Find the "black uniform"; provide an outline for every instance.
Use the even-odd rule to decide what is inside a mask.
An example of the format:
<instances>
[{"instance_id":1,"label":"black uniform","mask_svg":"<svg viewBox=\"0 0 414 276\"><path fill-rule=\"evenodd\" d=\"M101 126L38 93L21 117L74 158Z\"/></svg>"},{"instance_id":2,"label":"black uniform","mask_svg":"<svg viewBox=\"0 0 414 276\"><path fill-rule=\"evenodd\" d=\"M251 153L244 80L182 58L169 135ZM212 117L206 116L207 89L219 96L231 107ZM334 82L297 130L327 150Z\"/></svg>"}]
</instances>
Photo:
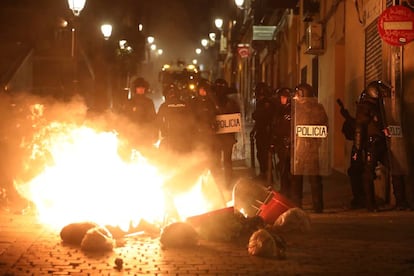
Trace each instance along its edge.
<instances>
[{"instance_id":1,"label":"black uniform","mask_svg":"<svg viewBox=\"0 0 414 276\"><path fill-rule=\"evenodd\" d=\"M291 160L291 92L289 88L281 88L277 90L276 100L277 98L274 118L272 124L272 146L278 158L278 162L276 166L276 169L280 176L280 192L290 199L292 195L291 190L292 177L290 164ZM286 102L282 104L281 97L286 97Z\"/></svg>"},{"instance_id":2,"label":"black uniform","mask_svg":"<svg viewBox=\"0 0 414 276\"><path fill-rule=\"evenodd\" d=\"M350 161L350 165L347 171L350 181L352 196L350 205L352 209L356 209L361 208L365 206L365 198L363 186L362 181L363 163L361 159L354 160L351 153ZM337 101L340 107L340 111L345 120L342 126L342 132L347 140L354 141L355 136L355 132L356 118L350 115L349 111L345 108L342 102L338 99ZM362 99L365 94L364 90L359 98ZM356 150L353 146L353 152Z\"/></svg>"},{"instance_id":3,"label":"black uniform","mask_svg":"<svg viewBox=\"0 0 414 276\"><path fill-rule=\"evenodd\" d=\"M221 164L222 156L223 153L223 160L224 176L227 187L231 188L232 174L232 161L233 145L237 142L236 138L235 133L222 133L215 135L214 149L215 161L217 165ZM216 101L217 115L239 113L240 109L238 104L228 96L228 92L229 88L226 81L223 79L216 79L214 87L215 96Z\"/></svg>"},{"instance_id":4,"label":"black uniform","mask_svg":"<svg viewBox=\"0 0 414 276\"><path fill-rule=\"evenodd\" d=\"M256 143L257 158L259 163L260 169L260 175L264 180L268 174L269 166L269 153L271 141L271 133L272 119L274 114L275 108L274 102L270 98L270 90L268 86L264 83L260 83L256 85L255 92L257 101L255 110L252 114L252 117L255 123L252 132L254 136Z\"/></svg>"},{"instance_id":5,"label":"black uniform","mask_svg":"<svg viewBox=\"0 0 414 276\"><path fill-rule=\"evenodd\" d=\"M165 94L166 98L165 102L160 105L157 115L157 122L162 140L161 141L160 148L162 149L179 153L189 153L192 149L192 138L190 134L192 130L193 122L192 114L189 105L185 102L178 98L178 92L174 86L170 86Z\"/></svg>"},{"instance_id":6,"label":"black uniform","mask_svg":"<svg viewBox=\"0 0 414 276\"><path fill-rule=\"evenodd\" d=\"M199 149L203 151L211 157L213 149L214 142L214 138L216 134L216 115L217 111L215 103L211 96L211 93L209 85L199 85L198 90L203 89L205 94L198 93L190 102L190 104L194 119L194 131L195 129L194 146Z\"/></svg>"},{"instance_id":7,"label":"black uniform","mask_svg":"<svg viewBox=\"0 0 414 276\"><path fill-rule=\"evenodd\" d=\"M125 106L125 110L126 114L132 122L136 125L137 129L137 136L135 139L134 146L138 147L141 150L147 149L153 146L153 144L158 140L157 130L155 125L156 113L153 101L144 94L134 94L131 100L128 101ZM138 78L134 83L134 89L137 89L139 87L145 90L148 88L146 82L142 78Z\"/></svg>"},{"instance_id":8,"label":"black uniform","mask_svg":"<svg viewBox=\"0 0 414 276\"><path fill-rule=\"evenodd\" d=\"M369 211L377 211L377 205L375 199L374 180L376 176L375 170L379 162L389 168L387 138L388 140L383 103L382 98L390 93L390 88L386 86L380 81L373 81L366 87L366 93L359 103L357 107L355 136L353 158L355 160L362 160L363 164L363 174L362 178L365 193L366 207ZM392 175L392 182L397 208L404 209L408 206L405 197L405 186L401 175Z\"/></svg>"}]
</instances>

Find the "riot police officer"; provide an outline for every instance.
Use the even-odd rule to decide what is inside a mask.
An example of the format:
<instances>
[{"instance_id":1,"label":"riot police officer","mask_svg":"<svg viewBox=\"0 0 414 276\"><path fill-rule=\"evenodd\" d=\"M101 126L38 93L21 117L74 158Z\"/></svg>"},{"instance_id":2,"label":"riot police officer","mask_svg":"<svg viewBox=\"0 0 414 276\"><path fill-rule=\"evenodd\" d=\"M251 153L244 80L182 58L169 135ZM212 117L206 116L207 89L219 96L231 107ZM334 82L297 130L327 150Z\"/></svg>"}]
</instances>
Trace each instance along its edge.
<instances>
[{"instance_id":1,"label":"riot police officer","mask_svg":"<svg viewBox=\"0 0 414 276\"><path fill-rule=\"evenodd\" d=\"M350 204L351 209L357 209L365 207L365 199L363 186L362 181L363 164L361 159L354 160L351 153L350 160L350 165L347 171L349 177L351 188L352 198ZM350 114L348 110L344 106L341 100L337 98L337 102L340 107L340 112L345 120L342 126L342 132L347 140L354 141L355 135L355 126L356 118ZM359 101L364 98L365 92L364 90L360 96Z\"/></svg>"},{"instance_id":2,"label":"riot police officer","mask_svg":"<svg viewBox=\"0 0 414 276\"><path fill-rule=\"evenodd\" d=\"M366 208L370 211L376 212L378 210L375 198L374 180L376 176L375 170L378 164L381 163L390 169L390 149L388 146L388 140L391 136L387 127L383 99L390 96L391 89L381 81L372 81L367 86L364 94L357 106L355 136L352 157L355 160L362 160L363 166L363 170L362 179L364 188L366 204ZM392 179L391 177L397 209L403 209L407 208L407 203L405 197L405 186L401 175L397 175L391 170Z\"/></svg>"},{"instance_id":3,"label":"riot police officer","mask_svg":"<svg viewBox=\"0 0 414 276\"><path fill-rule=\"evenodd\" d=\"M224 177L226 185L229 189L231 186L232 176L233 170L232 165L232 161L233 145L237 142L235 133L219 133L215 135L214 150L215 159L216 164L223 164L224 173ZM228 96L230 89L226 80L221 78L215 80L213 88L215 95L216 107L217 111L217 115L228 114L240 113L240 108L237 102L232 99ZM223 163L220 161L223 160Z\"/></svg>"},{"instance_id":4,"label":"riot police officer","mask_svg":"<svg viewBox=\"0 0 414 276\"><path fill-rule=\"evenodd\" d=\"M313 210L317 213L323 212L323 194L322 175L328 174L329 168L328 162L329 158L327 149L328 143L327 135L328 119L326 112L322 104L319 103L313 88L310 84L305 83L298 85L295 89L295 94L292 109L292 124L294 128L292 132L293 138L291 164L294 177L292 184L292 201L300 207L302 206L303 181L303 177L306 176L310 184L311 189Z\"/></svg>"},{"instance_id":5,"label":"riot police officer","mask_svg":"<svg viewBox=\"0 0 414 276\"><path fill-rule=\"evenodd\" d=\"M276 90L275 100L276 98L276 106L272 124L272 146L271 146L277 155L278 159L278 163L276 165L276 169L280 177L280 192L288 198L292 198L291 187L292 177L290 164L291 160L291 104L292 92L290 88L284 87Z\"/></svg>"},{"instance_id":6,"label":"riot police officer","mask_svg":"<svg viewBox=\"0 0 414 276\"><path fill-rule=\"evenodd\" d=\"M214 101L212 97L211 85L207 79L201 79L198 84L196 96L190 100L190 105L194 118L195 142L195 146L199 149L203 151L211 158L213 147L213 143L216 132L216 116L217 110Z\"/></svg>"},{"instance_id":7,"label":"riot police officer","mask_svg":"<svg viewBox=\"0 0 414 276\"><path fill-rule=\"evenodd\" d=\"M132 85L132 89L134 93L131 99L127 102L125 110L127 115L130 119L137 127L138 136L136 139L136 146L142 150L142 149L150 147L155 143L158 137L156 129L155 124L156 113L153 101L145 95L149 87L148 82L143 78L139 77L134 80Z\"/></svg>"},{"instance_id":8,"label":"riot police officer","mask_svg":"<svg viewBox=\"0 0 414 276\"><path fill-rule=\"evenodd\" d=\"M251 137L254 136L256 143L256 147L257 157L259 164L260 169L260 173L259 177L263 179L263 180L267 179L270 168L269 167L269 153L271 141L271 128L272 120L275 109L274 102L270 98L271 91L269 86L265 82L260 82L256 84L254 91L256 99L256 105L255 109L252 114L252 118L254 121L254 125L251 133Z\"/></svg>"},{"instance_id":9,"label":"riot police officer","mask_svg":"<svg viewBox=\"0 0 414 276\"><path fill-rule=\"evenodd\" d=\"M187 103L179 98L179 89L173 84L169 84L164 91L165 101L160 106L157 115L157 124L161 138L160 149L166 150L170 152L181 153L189 153L192 149L192 140L190 135L188 135L192 130L193 118L188 103Z\"/></svg>"}]
</instances>

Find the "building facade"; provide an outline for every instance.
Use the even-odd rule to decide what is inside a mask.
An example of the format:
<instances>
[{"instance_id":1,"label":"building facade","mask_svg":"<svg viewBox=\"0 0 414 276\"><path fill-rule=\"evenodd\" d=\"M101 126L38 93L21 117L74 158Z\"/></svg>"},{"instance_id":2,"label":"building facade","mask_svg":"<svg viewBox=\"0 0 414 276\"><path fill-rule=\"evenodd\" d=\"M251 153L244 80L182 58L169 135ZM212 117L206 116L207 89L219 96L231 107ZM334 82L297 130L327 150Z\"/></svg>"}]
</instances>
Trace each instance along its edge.
<instances>
[{"instance_id":1,"label":"building facade","mask_svg":"<svg viewBox=\"0 0 414 276\"><path fill-rule=\"evenodd\" d=\"M254 105L252 88L256 82L264 81L276 89L280 87L294 88L297 84L307 82L317 89L318 101L323 104L329 116L330 148L330 161L333 169L345 173L348 167L352 142L345 139L341 131L343 121L336 100L341 99L351 114L355 114L357 101L364 88L370 81L381 80L391 85L393 89L389 108L395 119L393 123L402 125L404 143L399 151L410 155L414 147L414 131L410 119L414 112L414 59L410 58L414 53L414 42L409 42L392 45L383 40L378 30L378 21L382 13L388 8L399 5L410 9L414 16L412 1L372 0L315 0L281 1L252 0L245 1L241 16L234 23L229 52L233 58L233 65L227 64L227 76L233 80L240 92L244 109L244 115L248 121ZM271 38L260 39L260 33L255 33L255 26L275 27ZM241 56L237 50L248 45L250 54ZM408 159L408 175L412 172L413 162Z\"/></svg>"}]
</instances>

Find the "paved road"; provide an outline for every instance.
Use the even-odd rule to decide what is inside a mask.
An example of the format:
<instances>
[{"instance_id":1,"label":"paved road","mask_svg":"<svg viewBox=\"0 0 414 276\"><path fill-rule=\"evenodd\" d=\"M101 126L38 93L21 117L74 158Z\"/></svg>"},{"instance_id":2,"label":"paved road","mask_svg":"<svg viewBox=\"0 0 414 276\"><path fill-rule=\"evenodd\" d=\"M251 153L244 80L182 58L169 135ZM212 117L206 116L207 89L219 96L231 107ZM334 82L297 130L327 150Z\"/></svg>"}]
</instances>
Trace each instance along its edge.
<instances>
[{"instance_id":1,"label":"paved road","mask_svg":"<svg viewBox=\"0 0 414 276\"><path fill-rule=\"evenodd\" d=\"M187 249L162 249L157 236L142 236L128 238L110 253L95 254L85 253L78 248L67 246L62 244L58 233L47 229L37 223L33 215L1 213L0 244L0 275L138 275L142 274L157 275L375 275L414 275L414 212L385 211L377 213L370 213L363 211L336 211L332 210L323 214L309 214L312 221L311 230L307 233L292 232L283 236L287 242L287 256L284 260L255 257L249 255L244 244L239 244L220 242L200 241L200 245ZM118 256L124 260L124 268L120 271L115 268L114 261Z\"/></svg>"},{"instance_id":2,"label":"paved road","mask_svg":"<svg viewBox=\"0 0 414 276\"><path fill-rule=\"evenodd\" d=\"M287 245L286 259L268 259L249 255L246 248L247 243L243 241L236 243L201 240L198 246L187 249L161 249L159 236L137 236L122 240L112 252L99 254L86 253L75 247L70 247L62 244L58 232L46 228L38 223L34 215L29 213L25 214L0 211L0 275L139 275L143 274L154 275L414 275L414 211L394 211L385 209L377 213L370 213L363 210L347 211L344 207L349 199L349 188L344 179L329 178L325 180L325 212L321 214L311 213L309 189L305 186L304 201L304 208L311 218L311 230L305 234L294 231L284 234ZM117 270L114 264L115 258L122 258L124 262L123 270ZM236 167L239 175L247 174L242 168Z\"/></svg>"}]
</instances>

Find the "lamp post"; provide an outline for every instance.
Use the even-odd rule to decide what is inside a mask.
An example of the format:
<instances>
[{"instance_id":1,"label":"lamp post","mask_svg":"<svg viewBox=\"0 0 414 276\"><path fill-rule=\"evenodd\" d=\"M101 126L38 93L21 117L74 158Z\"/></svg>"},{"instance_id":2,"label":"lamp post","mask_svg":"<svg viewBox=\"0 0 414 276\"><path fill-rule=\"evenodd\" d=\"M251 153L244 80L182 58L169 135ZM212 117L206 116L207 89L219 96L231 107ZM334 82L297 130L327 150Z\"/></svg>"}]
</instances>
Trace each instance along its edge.
<instances>
[{"instance_id":1,"label":"lamp post","mask_svg":"<svg viewBox=\"0 0 414 276\"><path fill-rule=\"evenodd\" d=\"M223 19L219 18L216 18L214 22L216 27L220 32L220 38L218 56L218 69L219 77L222 77L223 73L224 64L223 63L221 56L222 53L225 53L225 40L223 32Z\"/></svg>"},{"instance_id":2,"label":"lamp post","mask_svg":"<svg viewBox=\"0 0 414 276\"><path fill-rule=\"evenodd\" d=\"M106 95L107 103L110 109L114 108L113 107L112 83L111 64L111 51L112 51L109 39L110 39L112 32L112 25L110 24L102 24L100 29L105 41L104 40L103 50L105 59L104 68L105 68L104 77L106 80L106 85L104 88L106 91Z\"/></svg>"},{"instance_id":3,"label":"lamp post","mask_svg":"<svg viewBox=\"0 0 414 276\"><path fill-rule=\"evenodd\" d=\"M78 86L77 65L77 50L78 46L76 30L78 26L77 25L77 20L86 3L86 0L68 0L68 5L69 7L72 11L74 16L73 25L71 31L71 54L73 65L73 87L75 94L78 92Z\"/></svg>"}]
</instances>

